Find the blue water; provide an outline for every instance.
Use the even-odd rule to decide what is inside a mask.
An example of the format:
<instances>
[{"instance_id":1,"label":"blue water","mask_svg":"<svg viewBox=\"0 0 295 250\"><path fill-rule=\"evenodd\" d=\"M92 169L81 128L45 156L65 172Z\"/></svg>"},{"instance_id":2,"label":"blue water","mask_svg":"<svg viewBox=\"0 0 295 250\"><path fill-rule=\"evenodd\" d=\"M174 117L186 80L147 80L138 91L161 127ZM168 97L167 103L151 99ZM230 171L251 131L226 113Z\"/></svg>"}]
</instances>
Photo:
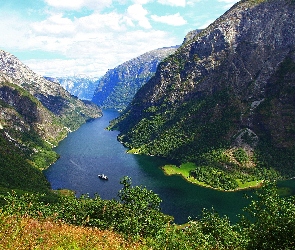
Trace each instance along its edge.
<instances>
[{"instance_id":1,"label":"blue water","mask_svg":"<svg viewBox=\"0 0 295 250\"><path fill-rule=\"evenodd\" d=\"M248 204L248 200L244 198L245 194L251 195L252 191L228 192L223 192L197 186L187 182L179 176L165 176L160 167L170 162L166 160L156 157L127 154L126 149L122 144L117 141L118 132L105 130L111 120L118 116L118 112L110 110L105 110L103 117L87 123L83 125L76 131L68 135L59 145L55 150L60 156L59 160L44 172L53 189L70 189L75 191L78 197L82 194L88 194L92 196L97 193L102 199L110 199L117 198L117 193L123 187L120 183L120 179L125 176L132 177L132 185L143 185L157 193L163 201L161 206L164 213L174 216L176 223L186 223L189 217L194 218L201 214L203 208L211 209L212 207L221 215L228 215L233 222L237 220L237 215L246 204ZM108 181L100 180L97 175L103 173L109 177Z\"/></svg>"}]
</instances>

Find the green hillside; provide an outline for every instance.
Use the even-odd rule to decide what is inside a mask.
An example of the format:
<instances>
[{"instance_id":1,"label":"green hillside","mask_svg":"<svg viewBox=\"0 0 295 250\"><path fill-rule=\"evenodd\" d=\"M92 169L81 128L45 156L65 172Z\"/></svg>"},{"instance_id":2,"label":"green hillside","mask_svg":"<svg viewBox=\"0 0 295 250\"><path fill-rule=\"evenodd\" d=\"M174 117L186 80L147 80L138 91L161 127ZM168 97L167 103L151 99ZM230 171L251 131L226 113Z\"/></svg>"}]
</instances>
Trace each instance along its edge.
<instances>
[{"instance_id":1,"label":"green hillside","mask_svg":"<svg viewBox=\"0 0 295 250\"><path fill-rule=\"evenodd\" d=\"M132 186L132 180L127 176L121 179L122 188L118 193L117 199L105 200L98 196L91 198L86 195L76 198L72 192L65 190L51 190L41 170L55 161L57 156L51 149L71 131L78 128L82 123L101 115L99 108L89 102L83 102L61 89L59 85L37 76L13 56L0 50L2 59L0 77L0 249L155 249L248 250L259 249L264 250L295 249L295 197L267 180L291 177L294 172L294 141L295 32L295 1L284 0L252 1L239 2L223 16L202 32L190 34L178 51L160 64L154 77L138 91L131 104L121 117L111 124L111 129L119 129L121 133L119 139L134 153L158 155L178 160L181 164L179 171L173 172L176 166L165 166L166 173L181 174L200 184L224 190L232 190L248 182L261 181L262 187L251 197L246 197L250 203L241 214L237 223L231 223L227 217L222 217L213 209L200 211L198 218L189 218L186 224L178 225L173 222L173 218L161 212L161 200L157 194L143 186Z\"/></svg>"},{"instance_id":2,"label":"green hillside","mask_svg":"<svg viewBox=\"0 0 295 250\"><path fill-rule=\"evenodd\" d=\"M206 29L184 42L176 52L165 59L159 66L153 78L138 91L130 105L121 116L110 124L110 129L120 130L119 140L134 153L162 156L177 160L181 163L192 162L196 165L196 169L191 171L191 175L198 181L215 188L230 190L243 187L245 182L280 179L293 177L295 173L295 140L294 120L295 106L294 102L295 80L295 35L280 30L294 30L295 24L290 17L294 17L294 2L283 1L266 1L258 3L243 1L233 7ZM212 172L206 178L202 177L204 172ZM288 13L285 19L278 13ZM219 179L218 183L214 183L208 179Z\"/></svg>"}]
</instances>

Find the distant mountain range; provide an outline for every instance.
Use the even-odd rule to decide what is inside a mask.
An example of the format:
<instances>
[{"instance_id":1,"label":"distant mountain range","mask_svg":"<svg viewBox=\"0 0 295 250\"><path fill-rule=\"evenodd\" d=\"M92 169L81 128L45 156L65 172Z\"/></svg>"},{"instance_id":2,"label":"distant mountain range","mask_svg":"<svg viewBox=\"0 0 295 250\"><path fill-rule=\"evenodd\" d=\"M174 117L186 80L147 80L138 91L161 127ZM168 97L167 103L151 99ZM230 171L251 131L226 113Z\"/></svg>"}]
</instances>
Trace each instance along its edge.
<instances>
[{"instance_id":1,"label":"distant mountain range","mask_svg":"<svg viewBox=\"0 0 295 250\"><path fill-rule=\"evenodd\" d=\"M120 65L113 69L111 69L98 81L98 85L93 96L92 101L102 108L125 109L131 101L138 90L141 87L153 76L155 72L157 67L162 60L171 54L174 53L178 46L170 47L157 49L146 53L136 58L130 60Z\"/></svg>"},{"instance_id":2,"label":"distant mountain range","mask_svg":"<svg viewBox=\"0 0 295 250\"><path fill-rule=\"evenodd\" d=\"M58 83L65 89L73 95L78 97L79 99L84 100L89 100L89 101L93 98L94 92L98 85L98 82L99 78L92 78L85 76L70 76L66 77L44 77L45 79Z\"/></svg>"},{"instance_id":3,"label":"distant mountain range","mask_svg":"<svg viewBox=\"0 0 295 250\"><path fill-rule=\"evenodd\" d=\"M277 177L278 173L286 177L294 176L295 170L295 32L295 1L279 0L271 1L240 1L205 30L188 34L187 38L177 51L166 58L159 66L155 74L137 93L131 103L119 119L113 122L112 128L120 130L119 140L126 146L138 153L162 156L185 162L189 161L204 167L214 166L219 171L238 173L236 180L249 175L258 175L260 179L266 179L262 172L267 169ZM244 161L236 157L243 154Z\"/></svg>"}]
</instances>

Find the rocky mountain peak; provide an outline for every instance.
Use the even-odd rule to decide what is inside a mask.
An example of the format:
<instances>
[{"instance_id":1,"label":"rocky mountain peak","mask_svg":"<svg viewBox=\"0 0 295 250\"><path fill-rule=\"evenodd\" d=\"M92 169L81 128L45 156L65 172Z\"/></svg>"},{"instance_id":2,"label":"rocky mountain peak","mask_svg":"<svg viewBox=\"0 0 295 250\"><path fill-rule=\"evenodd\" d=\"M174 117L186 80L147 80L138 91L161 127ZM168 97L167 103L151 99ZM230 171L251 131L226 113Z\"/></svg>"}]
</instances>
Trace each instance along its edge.
<instances>
[{"instance_id":1,"label":"rocky mountain peak","mask_svg":"<svg viewBox=\"0 0 295 250\"><path fill-rule=\"evenodd\" d=\"M295 1L285 0L253 1L240 1L207 28L196 34L191 35L176 52L165 59L159 66L154 76L139 90L130 106L122 116L115 122L116 126L121 132L120 140L127 146L138 149L143 153L165 156L182 160L196 160L202 153L210 151L214 148L240 146L253 150L257 149L266 159L277 158L271 164L278 166L279 157L269 157L266 148L285 150L286 155L295 145L294 123L295 105L294 99L295 89ZM294 168L291 161L288 162L290 168Z\"/></svg>"},{"instance_id":2,"label":"rocky mountain peak","mask_svg":"<svg viewBox=\"0 0 295 250\"><path fill-rule=\"evenodd\" d=\"M0 49L0 70L1 74L4 74L15 81L19 86L24 88L32 94L41 93L45 95L69 95L62 90L58 84L47 81L41 76L32 71L32 70L13 55Z\"/></svg>"},{"instance_id":3,"label":"rocky mountain peak","mask_svg":"<svg viewBox=\"0 0 295 250\"><path fill-rule=\"evenodd\" d=\"M45 77L45 79L58 83L65 89L75 96L82 100L91 100L98 83L99 78L97 77L92 78L84 75L80 75L76 76L56 77Z\"/></svg>"},{"instance_id":4,"label":"rocky mountain peak","mask_svg":"<svg viewBox=\"0 0 295 250\"><path fill-rule=\"evenodd\" d=\"M19 60L14 56L7 52L0 50L0 80L5 81L12 82L27 91L40 101L43 105L56 115L63 116L67 116L68 113L77 113L73 110L79 108L78 116L82 116L78 119L89 119L86 117L98 117L100 114L100 110L94 105L87 105L80 100L74 97L62 87L59 83L47 80L43 77L39 75L32 71L29 67L25 65Z\"/></svg>"}]
</instances>

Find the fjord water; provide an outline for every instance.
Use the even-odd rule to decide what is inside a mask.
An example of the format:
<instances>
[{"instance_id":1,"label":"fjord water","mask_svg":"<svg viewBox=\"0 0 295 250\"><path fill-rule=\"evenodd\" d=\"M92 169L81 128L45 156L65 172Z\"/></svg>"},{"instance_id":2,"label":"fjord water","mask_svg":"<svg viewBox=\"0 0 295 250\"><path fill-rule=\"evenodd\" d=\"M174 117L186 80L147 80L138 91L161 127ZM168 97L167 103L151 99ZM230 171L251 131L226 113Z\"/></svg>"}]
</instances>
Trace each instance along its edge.
<instances>
[{"instance_id":1,"label":"fjord water","mask_svg":"<svg viewBox=\"0 0 295 250\"><path fill-rule=\"evenodd\" d=\"M88 194L92 196L97 193L102 199L110 199L117 198L117 193L123 187L120 183L120 179L125 176L132 177L132 185L143 185L157 193L163 201L162 204L162 211L167 214L174 216L176 223L183 223L187 222L189 216L193 218L201 214L203 208L211 209L212 207L221 215L228 215L232 221L237 221L237 215L248 202L244 197L246 193L250 195L252 191L227 192L223 192L197 186L189 183L179 176L165 176L160 167L170 162L169 161L156 157L127 154L126 149L122 144L117 141L118 132L105 130L111 120L118 116L118 112L111 110L105 110L103 117L94 120L83 125L76 131L68 135L59 145L55 150L60 156L59 160L44 172L53 189L70 189L75 191L77 196L84 194ZM109 177L108 181L103 180L98 178L98 175L103 173Z\"/></svg>"}]
</instances>

